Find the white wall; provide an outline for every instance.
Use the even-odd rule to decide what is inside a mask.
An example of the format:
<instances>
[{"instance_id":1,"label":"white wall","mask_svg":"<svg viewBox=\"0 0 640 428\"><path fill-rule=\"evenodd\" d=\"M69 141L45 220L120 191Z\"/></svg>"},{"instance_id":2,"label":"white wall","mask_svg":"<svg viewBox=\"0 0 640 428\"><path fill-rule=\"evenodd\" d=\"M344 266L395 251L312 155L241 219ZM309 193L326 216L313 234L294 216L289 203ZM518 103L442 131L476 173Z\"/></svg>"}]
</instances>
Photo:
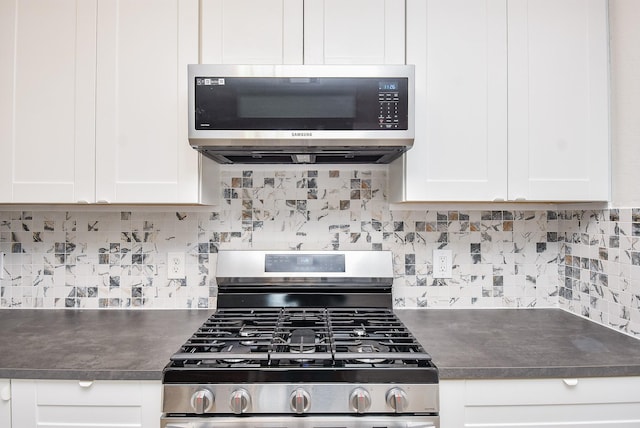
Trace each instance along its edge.
<instances>
[{"instance_id":1,"label":"white wall","mask_svg":"<svg viewBox=\"0 0 640 428\"><path fill-rule=\"evenodd\" d=\"M640 207L640 38L640 0L610 0L609 7L610 14L612 95L611 99L612 149L612 206L617 207Z\"/></svg>"}]
</instances>

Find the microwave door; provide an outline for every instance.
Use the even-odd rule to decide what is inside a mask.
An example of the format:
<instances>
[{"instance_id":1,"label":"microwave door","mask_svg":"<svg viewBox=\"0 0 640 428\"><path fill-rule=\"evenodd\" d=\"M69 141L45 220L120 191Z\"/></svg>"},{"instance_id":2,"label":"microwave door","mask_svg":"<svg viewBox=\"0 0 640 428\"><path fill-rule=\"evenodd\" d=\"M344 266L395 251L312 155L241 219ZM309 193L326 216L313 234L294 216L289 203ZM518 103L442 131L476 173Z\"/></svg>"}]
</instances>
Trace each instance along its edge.
<instances>
[{"instance_id":1,"label":"microwave door","mask_svg":"<svg viewBox=\"0 0 640 428\"><path fill-rule=\"evenodd\" d=\"M380 130L381 115L394 114L401 117L404 109L404 119L397 122L406 129L406 108L399 108L398 103L391 109L387 107L393 104L391 100L387 101L379 79L347 78L259 78L251 77L217 78L196 78L195 97L195 130L236 130L243 131L312 130L333 131L358 130ZM383 82L394 90L398 84ZM385 105L381 105L382 98ZM201 84L197 83L201 79Z\"/></svg>"}]
</instances>

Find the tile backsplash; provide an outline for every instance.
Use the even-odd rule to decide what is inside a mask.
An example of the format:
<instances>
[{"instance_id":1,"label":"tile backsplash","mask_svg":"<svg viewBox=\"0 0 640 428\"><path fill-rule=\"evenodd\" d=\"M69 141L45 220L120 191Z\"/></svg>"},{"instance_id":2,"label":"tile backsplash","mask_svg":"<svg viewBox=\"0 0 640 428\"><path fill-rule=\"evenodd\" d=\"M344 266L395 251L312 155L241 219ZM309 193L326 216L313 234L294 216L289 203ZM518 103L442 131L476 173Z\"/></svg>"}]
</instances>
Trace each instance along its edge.
<instances>
[{"instance_id":1,"label":"tile backsplash","mask_svg":"<svg viewBox=\"0 0 640 428\"><path fill-rule=\"evenodd\" d=\"M560 210L483 210L403 209L403 205L389 205L386 196L386 168L357 169L320 167L271 169L245 167L222 170L222 201L220 206L179 211L154 207L54 210L7 207L0 209L0 251L6 253L4 279L0 279L0 307L37 308L67 307L82 308L214 308L216 303L216 286L213 270L218 249L387 250L393 251L395 278L393 289L395 307L560 307L640 337L640 244L640 212L633 210L568 211ZM451 249L453 254L453 278L433 279L432 249ZM167 252L186 252L186 280L167 280Z\"/></svg>"},{"instance_id":2,"label":"tile backsplash","mask_svg":"<svg viewBox=\"0 0 640 428\"><path fill-rule=\"evenodd\" d=\"M559 306L570 311L634 336L640 338L640 208L625 209L585 210L559 211L559 225L562 243L558 268L559 276Z\"/></svg>"}]
</instances>

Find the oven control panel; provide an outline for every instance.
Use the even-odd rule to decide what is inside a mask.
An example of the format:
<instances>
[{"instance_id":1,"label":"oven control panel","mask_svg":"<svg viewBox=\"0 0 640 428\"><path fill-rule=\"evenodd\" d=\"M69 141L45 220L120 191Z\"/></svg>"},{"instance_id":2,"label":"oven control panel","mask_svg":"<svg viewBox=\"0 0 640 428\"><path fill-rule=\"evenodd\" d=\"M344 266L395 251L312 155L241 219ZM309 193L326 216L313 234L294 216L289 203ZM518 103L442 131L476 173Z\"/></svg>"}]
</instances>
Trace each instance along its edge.
<instances>
[{"instance_id":1,"label":"oven control panel","mask_svg":"<svg viewBox=\"0 0 640 428\"><path fill-rule=\"evenodd\" d=\"M345 254L265 254L265 272L293 272L297 273L318 272L345 272Z\"/></svg>"},{"instance_id":2,"label":"oven control panel","mask_svg":"<svg viewBox=\"0 0 640 428\"><path fill-rule=\"evenodd\" d=\"M381 413L410 414L435 414L439 411L438 394L438 384L365 384L311 383L302 385L270 383L240 384L202 384L198 385L172 384L164 384L163 412L167 413L216 414L322 414L358 414ZM183 397L192 397L186 402Z\"/></svg>"}]
</instances>

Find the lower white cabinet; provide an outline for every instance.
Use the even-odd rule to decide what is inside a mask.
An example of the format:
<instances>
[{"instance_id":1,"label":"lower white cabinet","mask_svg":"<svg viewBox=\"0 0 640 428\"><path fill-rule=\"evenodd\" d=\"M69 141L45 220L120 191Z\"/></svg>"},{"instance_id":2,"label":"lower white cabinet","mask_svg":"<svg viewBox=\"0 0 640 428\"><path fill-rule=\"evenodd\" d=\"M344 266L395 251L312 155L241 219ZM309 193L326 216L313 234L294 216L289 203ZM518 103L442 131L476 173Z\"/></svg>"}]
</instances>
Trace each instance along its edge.
<instances>
[{"instance_id":1,"label":"lower white cabinet","mask_svg":"<svg viewBox=\"0 0 640 428\"><path fill-rule=\"evenodd\" d=\"M0 379L0 427L4 427L11 428L11 394L10 381L5 379Z\"/></svg>"},{"instance_id":2,"label":"lower white cabinet","mask_svg":"<svg viewBox=\"0 0 640 428\"><path fill-rule=\"evenodd\" d=\"M105 428L159 428L161 412L161 381L85 381L49 380L11 380L11 417L13 427L26 428L50 428L57 427L92 428L96 427ZM2 424L2 411L0 406L0 427L11 426Z\"/></svg>"},{"instance_id":3,"label":"lower white cabinet","mask_svg":"<svg viewBox=\"0 0 640 428\"><path fill-rule=\"evenodd\" d=\"M448 380L440 382L441 414L441 428L482 427L514 428L519 427L570 428L628 428L640 426L640 377L609 377L605 378L543 379L475 380Z\"/></svg>"}]
</instances>

